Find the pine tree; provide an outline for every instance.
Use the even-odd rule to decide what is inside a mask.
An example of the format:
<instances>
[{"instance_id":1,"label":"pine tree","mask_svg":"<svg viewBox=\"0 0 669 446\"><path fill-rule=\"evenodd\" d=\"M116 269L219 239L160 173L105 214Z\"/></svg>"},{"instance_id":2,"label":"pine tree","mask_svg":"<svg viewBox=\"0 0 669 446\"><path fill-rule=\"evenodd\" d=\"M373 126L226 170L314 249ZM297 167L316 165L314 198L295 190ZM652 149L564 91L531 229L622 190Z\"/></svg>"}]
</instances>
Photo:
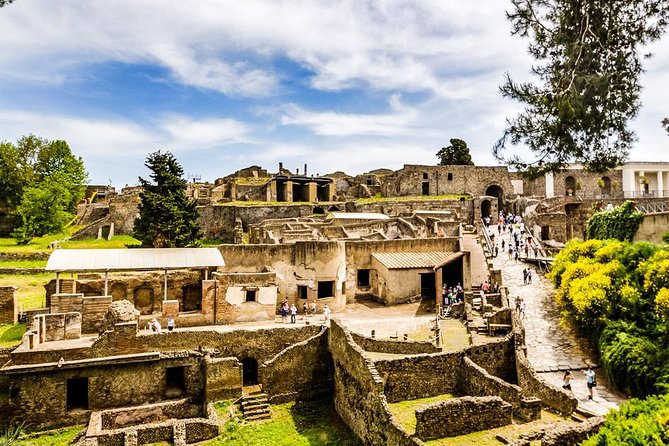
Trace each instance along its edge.
<instances>
[{"instance_id":1,"label":"pine tree","mask_svg":"<svg viewBox=\"0 0 669 446\"><path fill-rule=\"evenodd\" d=\"M469 148L464 140L456 138L452 138L450 141L450 145L439 150L436 155L440 160L439 165L474 165L471 156Z\"/></svg>"},{"instance_id":2,"label":"pine tree","mask_svg":"<svg viewBox=\"0 0 669 446\"><path fill-rule=\"evenodd\" d=\"M182 179L183 170L173 155L169 152L162 153L158 151L150 154L145 164L152 172L150 176L153 182L148 181L140 177L139 181L143 188L140 194L139 216L134 223L134 237L142 242L142 247L152 247L156 248L197 246L202 236L200 229L195 201L187 197L186 192L187 181Z\"/></svg>"}]
</instances>

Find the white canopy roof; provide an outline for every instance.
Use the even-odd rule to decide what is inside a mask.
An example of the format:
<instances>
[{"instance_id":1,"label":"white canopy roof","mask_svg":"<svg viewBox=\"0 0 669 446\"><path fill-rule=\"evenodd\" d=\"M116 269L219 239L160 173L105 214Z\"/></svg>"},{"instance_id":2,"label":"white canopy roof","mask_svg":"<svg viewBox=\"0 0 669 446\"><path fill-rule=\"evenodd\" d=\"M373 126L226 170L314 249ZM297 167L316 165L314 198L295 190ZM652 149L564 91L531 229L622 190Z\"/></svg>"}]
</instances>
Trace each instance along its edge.
<instances>
[{"instance_id":1,"label":"white canopy roof","mask_svg":"<svg viewBox=\"0 0 669 446\"><path fill-rule=\"evenodd\" d=\"M336 212L331 212L326 215L326 220L339 219L348 219L371 220L386 220L391 218L385 214L377 213L370 213L348 212L338 212L334 211Z\"/></svg>"},{"instance_id":2,"label":"white canopy roof","mask_svg":"<svg viewBox=\"0 0 669 446\"><path fill-rule=\"evenodd\" d=\"M225 266L221 252L216 248L134 248L132 249L57 249L50 256L46 266L46 271L63 272L148 270L185 269L200 269L210 267Z\"/></svg>"}]
</instances>

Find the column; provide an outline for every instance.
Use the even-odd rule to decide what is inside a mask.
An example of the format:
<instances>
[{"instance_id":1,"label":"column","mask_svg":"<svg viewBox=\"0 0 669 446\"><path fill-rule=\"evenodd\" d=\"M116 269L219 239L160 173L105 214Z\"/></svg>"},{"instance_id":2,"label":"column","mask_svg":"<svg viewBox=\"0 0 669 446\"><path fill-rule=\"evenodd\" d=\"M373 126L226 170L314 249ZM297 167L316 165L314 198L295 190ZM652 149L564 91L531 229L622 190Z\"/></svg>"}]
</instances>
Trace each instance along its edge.
<instances>
[{"instance_id":1,"label":"column","mask_svg":"<svg viewBox=\"0 0 669 446\"><path fill-rule=\"evenodd\" d=\"M662 198L664 197L664 188L663 173L660 169L657 173L657 197Z\"/></svg>"},{"instance_id":2,"label":"column","mask_svg":"<svg viewBox=\"0 0 669 446\"><path fill-rule=\"evenodd\" d=\"M550 198L554 197L554 177L552 172L549 172L545 174L545 194L546 198Z\"/></svg>"}]
</instances>

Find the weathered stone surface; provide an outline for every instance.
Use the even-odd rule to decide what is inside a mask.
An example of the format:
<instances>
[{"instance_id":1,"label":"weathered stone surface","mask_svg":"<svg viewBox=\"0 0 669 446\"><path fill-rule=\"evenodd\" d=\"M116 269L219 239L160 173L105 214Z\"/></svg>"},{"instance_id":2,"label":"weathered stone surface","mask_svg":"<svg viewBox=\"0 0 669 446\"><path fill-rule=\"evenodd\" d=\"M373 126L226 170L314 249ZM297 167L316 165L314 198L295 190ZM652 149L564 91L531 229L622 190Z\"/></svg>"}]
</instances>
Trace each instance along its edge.
<instances>
[{"instance_id":1,"label":"weathered stone surface","mask_svg":"<svg viewBox=\"0 0 669 446\"><path fill-rule=\"evenodd\" d=\"M132 302L125 300L111 302L104 317L105 325L108 328L112 328L115 324L135 321L135 323L139 321L140 312L136 310Z\"/></svg>"},{"instance_id":2,"label":"weathered stone surface","mask_svg":"<svg viewBox=\"0 0 669 446\"><path fill-rule=\"evenodd\" d=\"M2 286L0 289L0 324L12 324L16 322L18 317L17 304L15 293L18 287L12 286Z\"/></svg>"}]
</instances>

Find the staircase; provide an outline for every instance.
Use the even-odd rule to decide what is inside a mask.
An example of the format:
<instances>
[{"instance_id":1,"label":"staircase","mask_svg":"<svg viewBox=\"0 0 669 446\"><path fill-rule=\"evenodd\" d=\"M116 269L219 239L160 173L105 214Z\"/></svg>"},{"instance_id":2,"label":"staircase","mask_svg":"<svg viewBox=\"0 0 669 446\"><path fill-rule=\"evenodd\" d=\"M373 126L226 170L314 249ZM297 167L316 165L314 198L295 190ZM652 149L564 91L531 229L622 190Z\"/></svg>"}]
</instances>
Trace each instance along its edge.
<instances>
[{"instance_id":1,"label":"staircase","mask_svg":"<svg viewBox=\"0 0 669 446\"><path fill-rule=\"evenodd\" d=\"M262 392L258 385L250 388L245 386L241 403L242 411L247 421L254 421L267 419L271 418L270 408L266 393Z\"/></svg>"}]
</instances>

